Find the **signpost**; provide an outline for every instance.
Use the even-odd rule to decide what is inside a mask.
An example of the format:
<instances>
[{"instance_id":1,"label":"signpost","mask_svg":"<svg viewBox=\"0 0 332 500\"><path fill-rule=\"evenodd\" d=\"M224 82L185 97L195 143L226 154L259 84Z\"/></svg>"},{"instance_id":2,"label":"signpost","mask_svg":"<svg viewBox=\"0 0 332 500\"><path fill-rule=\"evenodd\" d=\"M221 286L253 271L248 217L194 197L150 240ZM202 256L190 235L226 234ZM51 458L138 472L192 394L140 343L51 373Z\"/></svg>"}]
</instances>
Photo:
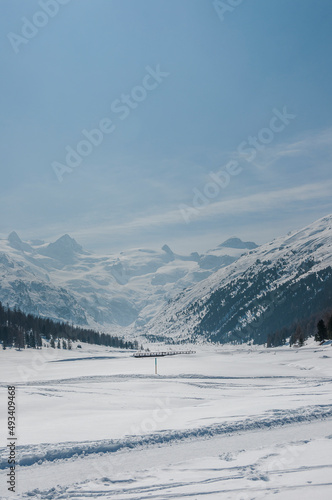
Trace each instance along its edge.
<instances>
[{"instance_id":1,"label":"signpost","mask_svg":"<svg viewBox=\"0 0 332 500\"><path fill-rule=\"evenodd\" d=\"M197 352L195 351L190 350L186 351L162 351L158 352L142 351L138 351L132 355L134 356L132 357L139 358L154 357L155 359L155 374L157 375L158 373L157 358L166 356L182 354L194 354Z\"/></svg>"}]
</instances>

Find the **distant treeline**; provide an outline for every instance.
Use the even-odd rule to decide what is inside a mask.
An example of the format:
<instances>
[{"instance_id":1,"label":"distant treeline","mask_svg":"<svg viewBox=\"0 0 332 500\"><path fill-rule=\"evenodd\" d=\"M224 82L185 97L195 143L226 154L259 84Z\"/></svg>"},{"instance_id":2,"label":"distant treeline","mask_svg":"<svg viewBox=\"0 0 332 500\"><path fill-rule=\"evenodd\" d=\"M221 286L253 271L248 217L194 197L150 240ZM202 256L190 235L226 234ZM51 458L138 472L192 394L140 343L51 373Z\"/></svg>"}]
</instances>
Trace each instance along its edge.
<instances>
[{"instance_id":1,"label":"distant treeline","mask_svg":"<svg viewBox=\"0 0 332 500\"><path fill-rule=\"evenodd\" d=\"M290 327L281 329L267 336L267 347L274 347L286 344L286 339L290 337L290 345L296 344L302 346L309 337L314 336L316 341L321 342L332 339L332 308L328 308L321 312L310 316L310 317L304 320L294 322Z\"/></svg>"},{"instance_id":2,"label":"distant treeline","mask_svg":"<svg viewBox=\"0 0 332 500\"><path fill-rule=\"evenodd\" d=\"M119 337L99 332L89 329L85 329L65 323L59 322L25 313L16 308L12 309L3 306L0 301L0 342L2 342L3 348L10 347L23 348L27 347L40 348L43 346L42 337L49 341L51 347L71 348L72 341L78 341L90 344L94 344L125 349L137 349L138 345L137 341L126 341Z\"/></svg>"}]
</instances>

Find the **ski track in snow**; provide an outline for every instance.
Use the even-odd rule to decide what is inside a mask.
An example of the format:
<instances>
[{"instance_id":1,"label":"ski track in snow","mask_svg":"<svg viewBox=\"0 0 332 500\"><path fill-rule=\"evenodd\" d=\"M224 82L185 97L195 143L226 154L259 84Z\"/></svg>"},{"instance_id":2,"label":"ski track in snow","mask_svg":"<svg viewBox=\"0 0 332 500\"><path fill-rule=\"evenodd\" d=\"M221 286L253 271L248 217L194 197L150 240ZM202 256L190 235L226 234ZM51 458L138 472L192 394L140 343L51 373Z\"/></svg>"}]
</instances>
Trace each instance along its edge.
<instances>
[{"instance_id":1,"label":"ski track in snow","mask_svg":"<svg viewBox=\"0 0 332 500\"><path fill-rule=\"evenodd\" d=\"M190 499L212 498L219 499L223 498L244 500L248 499L263 498L270 498L266 495L274 495L272 498L278 498L289 499L289 493L301 490L301 485L297 485L287 486L282 488L283 492L281 497L275 495L280 492L280 487L267 487L264 494L261 487L251 488L249 497L247 487L229 490L221 486L229 480L241 479L243 477L240 473L245 471L240 470L238 475L225 476L221 478L210 479L199 481L183 482L176 483L172 482L159 484L155 486L132 487L120 488L116 491L110 492L109 486L113 484L105 478L103 483L95 484L96 489L83 488L79 488L79 491L69 488L53 489L48 492L39 493L39 491L31 492L28 496L29 498L34 497L40 499L66 499L70 498L80 500L87 498L101 498L108 499L115 498L119 499L126 498L132 498L136 500L140 500L151 499L155 500L178 499ZM332 483L327 481L319 484L308 484L302 488L317 489L317 486L331 488ZM304 468L294 472L310 472L311 468ZM180 490L189 489L193 491L184 493ZM205 486L212 486L207 494ZM324 496L320 498L328 500L328 496ZM314 490L309 493L314 496ZM160 490L164 492L160 495ZM331 471L326 470L327 474Z\"/></svg>"},{"instance_id":2,"label":"ski track in snow","mask_svg":"<svg viewBox=\"0 0 332 500\"><path fill-rule=\"evenodd\" d=\"M16 463L21 466L30 466L36 463L40 464L45 461L51 461L67 459L81 455L100 453L113 453L125 448L130 449L146 446L168 444L179 441L203 438L210 438L216 435L261 429L321 419L332 418L332 405L321 405L301 408L294 411L271 410L267 416L257 416L256 420L250 418L237 422L228 422L194 429L177 431L161 432L142 437L136 436L120 440L103 440L94 442L67 443L30 445L17 447L18 458ZM0 469L7 468L7 450L0 451Z\"/></svg>"},{"instance_id":3,"label":"ski track in snow","mask_svg":"<svg viewBox=\"0 0 332 500\"><path fill-rule=\"evenodd\" d=\"M85 457L78 466L79 471L83 461L89 461L94 473L100 468L100 474L105 470L106 475L65 486L58 486L45 490L35 489L23 494L23 498L50 499L59 499L70 498L83 500L87 498L144 500L150 498L157 500L176 499L217 499L242 500L266 498L289 499L311 499L319 490L319 499L328 500L332 484L328 479L332 466L326 455L331 451L331 435L320 440L319 447L314 439L298 440L285 444L280 441L275 447L275 440L270 431L267 446L274 442L273 448L243 449L229 453L224 453L211 459L204 456L204 452L201 448L202 457L184 460L180 453L178 462L174 464L174 457L164 457L161 454L166 448L158 448L159 455L152 457L152 463L143 464L143 468L133 473L128 452L119 455L118 474L110 464L103 468L102 455ZM250 433L224 437L230 442L237 438L239 444L250 445L246 439ZM319 464L314 462L307 464L308 456L314 456L318 449L323 458ZM299 435L307 430L302 425L296 427ZM255 431L250 441L258 440ZM296 438L296 431L293 425L292 430ZM282 472L283 484L279 484ZM204 441L205 446L212 441ZM41 467L48 467L45 462Z\"/></svg>"},{"instance_id":4,"label":"ski track in snow","mask_svg":"<svg viewBox=\"0 0 332 500\"><path fill-rule=\"evenodd\" d=\"M20 382L16 383L16 387L25 386L36 386L40 385L44 386L48 385L71 384L77 384L89 382L100 382L122 380L131 380L134 376L131 374L114 374L116 375L94 376L84 376L78 377L47 380L34 381L21 383ZM210 380L212 381L217 380L275 380L281 379L288 380L294 379L293 380L299 381L298 376L287 375L283 376L279 375L249 376L216 376L191 374L167 375L162 375L158 374L158 380L187 380L185 379ZM156 380L156 376L152 375L139 374L135 374L135 379L145 379ZM332 378L325 377L324 379L320 378L311 378L309 379L311 383L321 383L322 381L327 382L332 382ZM4 383L0 383L0 387L6 388L9 382ZM309 368L298 368L302 370L306 370ZM71 361L69 360L61 360L64 361Z\"/></svg>"}]
</instances>

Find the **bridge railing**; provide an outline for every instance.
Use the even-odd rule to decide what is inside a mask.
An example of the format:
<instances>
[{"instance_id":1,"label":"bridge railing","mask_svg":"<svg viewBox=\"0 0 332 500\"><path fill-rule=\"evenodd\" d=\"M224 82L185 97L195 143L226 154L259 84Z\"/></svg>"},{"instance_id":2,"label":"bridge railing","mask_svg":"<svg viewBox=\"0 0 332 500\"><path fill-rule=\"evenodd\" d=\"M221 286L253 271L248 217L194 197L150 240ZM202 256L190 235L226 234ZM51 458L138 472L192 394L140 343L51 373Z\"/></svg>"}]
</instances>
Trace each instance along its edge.
<instances>
[{"instance_id":1,"label":"bridge railing","mask_svg":"<svg viewBox=\"0 0 332 500\"><path fill-rule=\"evenodd\" d=\"M184 354L194 354L197 352L192 350L188 350L186 351L163 351L157 352L143 351L139 351L133 354L133 357L139 358L148 357L160 357L173 355Z\"/></svg>"}]
</instances>

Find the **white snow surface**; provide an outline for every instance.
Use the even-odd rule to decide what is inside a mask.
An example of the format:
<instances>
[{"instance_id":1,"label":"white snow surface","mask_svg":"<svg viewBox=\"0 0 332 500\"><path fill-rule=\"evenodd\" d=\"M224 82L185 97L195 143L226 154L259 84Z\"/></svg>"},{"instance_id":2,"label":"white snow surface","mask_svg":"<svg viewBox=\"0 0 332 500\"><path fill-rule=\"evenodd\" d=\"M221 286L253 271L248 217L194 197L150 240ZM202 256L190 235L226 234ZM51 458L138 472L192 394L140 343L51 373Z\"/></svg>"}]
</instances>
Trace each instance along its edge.
<instances>
[{"instance_id":1,"label":"white snow surface","mask_svg":"<svg viewBox=\"0 0 332 500\"><path fill-rule=\"evenodd\" d=\"M7 415L1 410L0 498L71 499L117 499L121 500L214 499L248 500L253 499L330 499L332 492L332 351L330 342L320 346L310 338L303 348L287 347L268 349L258 346L191 346L197 354L171 356L158 359L158 375L154 375L154 358L135 359L131 352L85 345L70 351L47 349L18 351L14 349L0 350L1 409L6 409L7 385L15 385L17 394L17 494L6 491L7 453Z\"/></svg>"}]
</instances>

